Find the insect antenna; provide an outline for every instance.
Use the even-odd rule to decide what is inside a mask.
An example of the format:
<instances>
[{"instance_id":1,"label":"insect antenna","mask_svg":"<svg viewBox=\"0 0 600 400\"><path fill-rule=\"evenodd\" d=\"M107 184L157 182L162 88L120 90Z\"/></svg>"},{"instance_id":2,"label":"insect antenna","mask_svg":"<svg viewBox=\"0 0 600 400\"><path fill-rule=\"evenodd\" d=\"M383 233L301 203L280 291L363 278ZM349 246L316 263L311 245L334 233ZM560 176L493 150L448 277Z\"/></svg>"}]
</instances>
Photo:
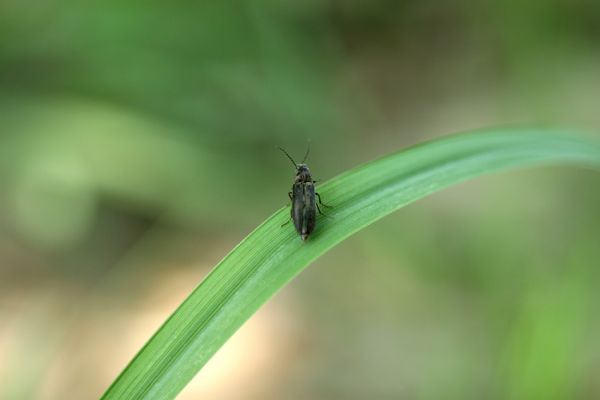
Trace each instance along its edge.
<instances>
[{"instance_id":1,"label":"insect antenna","mask_svg":"<svg viewBox=\"0 0 600 400\"><path fill-rule=\"evenodd\" d=\"M278 146L278 147L290 160L293 164L296 169L299 167L297 165L291 156L282 148Z\"/></svg>"},{"instance_id":2,"label":"insect antenna","mask_svg":"<svg viewBox=\"0 0 600 400\"><path fill-rule=\"evenodd\" d=\"M302 161L302 164L304 164L309 154L310 150L310 141L309 139L306 152Z\"/></svg>"}]
</instances>

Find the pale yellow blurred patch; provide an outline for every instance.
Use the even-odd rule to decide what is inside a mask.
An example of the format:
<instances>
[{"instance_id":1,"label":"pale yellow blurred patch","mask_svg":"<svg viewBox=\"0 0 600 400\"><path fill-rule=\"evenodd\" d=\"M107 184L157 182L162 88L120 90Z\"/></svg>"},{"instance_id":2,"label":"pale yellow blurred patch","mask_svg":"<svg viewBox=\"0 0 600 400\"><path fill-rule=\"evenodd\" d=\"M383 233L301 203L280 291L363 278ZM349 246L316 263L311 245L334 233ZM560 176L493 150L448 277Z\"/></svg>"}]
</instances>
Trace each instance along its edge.
<instances>
[{"instance_id":1,"label":"pale yellow blurred patch","mask_svg":"<svg viewBox=\"0 0 600 400\"><path fill-rule=\"evenodd\" d=\"M3 300L13 308L5 307L2 318L5 322L0 334L0 381L11 382L10 388L4 387L0 394L17 398L75 400L99 397L135 354L182 300L187 296L202 276L201 268L161 268L160 272L139 289L133 288L131 297L126 301L100 297L92 290L86 290L63 282L52 288L44 288L19 293L11 300ZM186 388L177 399L245 399L276 398L280 386L276 383L289 373L281 366L287 364L289 358L299 356L304 338L301 315L295 308L293 295L284 293L261 309L226 344Z\"/></svg>"}]
</instances>

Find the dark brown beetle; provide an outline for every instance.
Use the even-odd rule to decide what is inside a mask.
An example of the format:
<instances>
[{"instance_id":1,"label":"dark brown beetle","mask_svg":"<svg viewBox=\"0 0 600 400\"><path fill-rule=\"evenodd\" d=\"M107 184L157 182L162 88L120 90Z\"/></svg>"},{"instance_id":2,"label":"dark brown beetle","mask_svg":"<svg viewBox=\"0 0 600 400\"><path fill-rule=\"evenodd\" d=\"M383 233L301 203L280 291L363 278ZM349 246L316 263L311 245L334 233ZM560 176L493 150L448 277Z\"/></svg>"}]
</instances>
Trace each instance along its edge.
<instances>
[{"instance_id":1,"label":"dark brown beetle","mask_svg":"<svg viewBox=\"0 0 600 400\"><path fill-rule=\"evenodd\" d=\"M291 201L291 218L298 233L304 242L314 230L316 225L316 211L323 215L314 197L318 198L320 204L326 207L330 207L322 203L320 195L315 190L315 182L312 178L310 171L305 162L308 156L310 149L309 145L301 164L297 164L293 159L283 148L279 148L290 160L293 164L296 170L296 175L292 190L288 194Z\"/></svg>"}]
</instances>

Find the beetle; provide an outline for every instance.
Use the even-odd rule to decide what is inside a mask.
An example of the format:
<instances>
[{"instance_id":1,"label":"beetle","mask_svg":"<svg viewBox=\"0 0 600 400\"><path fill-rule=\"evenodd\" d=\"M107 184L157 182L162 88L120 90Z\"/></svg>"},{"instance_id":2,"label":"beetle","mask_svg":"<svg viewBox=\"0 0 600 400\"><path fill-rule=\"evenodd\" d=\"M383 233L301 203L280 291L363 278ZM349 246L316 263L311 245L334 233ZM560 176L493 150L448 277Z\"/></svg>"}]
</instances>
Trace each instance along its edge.
<instances>
[{"instance_id":1,"label":"beetle","mask_svg":"<svg viewBox=\"0 0 600 400\"><path fill-rule=\"evenodd\" d=\"M321 212L319 205L330 208L329 206L322 203L320 194L316 192L315 187L316 181L313 180L309 169L305 162L309 154L310 148L310 144L300 164L296 163L292 157L282 148L278 147L290 160L296 170L296 174L292 189L288 194L291 201L291 218L298 233L303 241L307 240L310 234L314 231L316 224L316 212L322 215L326 215ZM317 197L319 204L315 201Z\"/></svg>"}]
</instances>

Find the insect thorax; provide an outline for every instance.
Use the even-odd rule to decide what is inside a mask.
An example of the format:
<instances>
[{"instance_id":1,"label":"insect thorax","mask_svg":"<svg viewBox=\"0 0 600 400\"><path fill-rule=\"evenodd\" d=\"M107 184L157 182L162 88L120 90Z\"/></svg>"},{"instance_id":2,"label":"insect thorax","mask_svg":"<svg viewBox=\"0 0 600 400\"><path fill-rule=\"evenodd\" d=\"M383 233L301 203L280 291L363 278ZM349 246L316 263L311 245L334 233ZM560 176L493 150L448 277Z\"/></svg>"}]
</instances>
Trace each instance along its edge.
<instances>
[{"instance_id":1,"label":"insect thorax","mask_svg":"<svg viewBox=\"0 0 600 400\"><path fill-rule=\"evenodd\" d=\"M301 183L312 182L312 177L309 168L304 164L298 164L297 169L295 182L297 183Z\"/></svg>"}]
</instances>

